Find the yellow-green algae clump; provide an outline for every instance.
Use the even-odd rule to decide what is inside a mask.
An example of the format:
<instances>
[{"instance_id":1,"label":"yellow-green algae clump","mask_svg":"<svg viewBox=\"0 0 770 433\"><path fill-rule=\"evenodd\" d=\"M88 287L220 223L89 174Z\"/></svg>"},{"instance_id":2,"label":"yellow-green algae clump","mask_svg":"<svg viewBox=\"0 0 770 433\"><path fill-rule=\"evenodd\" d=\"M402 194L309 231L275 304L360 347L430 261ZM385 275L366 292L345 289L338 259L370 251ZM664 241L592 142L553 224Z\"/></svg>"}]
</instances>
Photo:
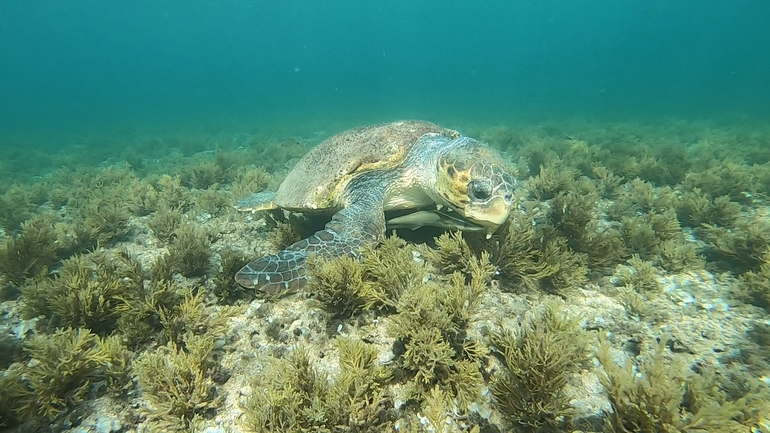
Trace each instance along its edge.
<instances>
[{"instance_id":1,"label":"yellow-green algae clump","mask_svg":"<svg viewBox=\"0 0 770 433\"><path fill-rule=\"evenodd\" d=\"M66 412L75 409L77 405L86 400L91 390L91 384L100 381L106 381L111 392L122 393L129 385L130 378L128 365L130 354L120 341L118 336L102 338L84 329L63 328L50 335L40 335L34 337L25 343L24 350L30 360L26 364L11 368L3 379L3 394L9 406L4 406L4 411L11 407L12 416L22 420L38 419L49 421Z\"/></svg>"},{"instance_id":2,"label":"yellow-green algae clump","mask_svg":"<svg viewBox=\"0 0 770 433\"><path fill-rule=\"evenodd\" d=\"M724 432L745 432L749 426L758 426L766 421L767 411L770 407L766 388L754 384L737 384L742 388L736 396L725 390L725 384L721 384L714 370L700 373L688 372L679 365L668 365L664 359L665 344L659 344L655 353L647 354L640 363L635 364L627 358L619 363L613 358L610 347L605 342L600 345L596 356L604 368L604 372L600 377L612 407L612 412L606 420L605 431L616 433L647 432L689 432L693 431Z\"/></svg>"},{"instance_id":3,"label":"yellow-green algae clump","mask_svg":"<svg viewBox=\"0 0 770 433\"><path fill-rule=\"evenodd\" d=\"M263 372L255 378L252 388L254 393L245 406L245 416L242 423L245 430L258 432L292 432L315 431L322 432L345 431L382 431L391 421L392 402L386 391L386 384L392 379L387 369L378 365L377 351L362 341L339 338L334 341L339 353L339 373L333 380L312 365L305 347L297 347L284 359L271 359Z\"/></svg>"},{"instance_id":4,"label":"yellow-green algae clump","mask_svg":"<svg viewBox=\"0 0 770 433\"><path fill-rule=\"evenodd\" d=\"M574 409L570 404L570 398L564 391L570 377L587 366L589 359L589 336L573 318L563 317L564 313L560 309L564 307L551 301L545 304L543 311L537 313L526 322L513 329L501 326L499 331L492 335L491 342L504 367L492 380L491 389L495 404L509 424L520 431L533 432L545 432L568 429L574 416Z\"/></svg>"}]
</instances>

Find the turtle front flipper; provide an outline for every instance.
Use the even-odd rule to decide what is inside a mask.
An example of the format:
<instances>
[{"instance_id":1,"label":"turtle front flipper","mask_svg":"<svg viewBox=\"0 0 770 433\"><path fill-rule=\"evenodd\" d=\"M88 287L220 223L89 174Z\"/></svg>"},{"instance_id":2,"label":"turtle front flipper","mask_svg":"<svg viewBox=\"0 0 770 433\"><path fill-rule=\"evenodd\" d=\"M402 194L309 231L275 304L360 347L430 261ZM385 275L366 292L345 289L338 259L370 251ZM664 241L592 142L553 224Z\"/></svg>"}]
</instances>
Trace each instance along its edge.
<instances>
[{"instance_id":1,"label":"turtle front flipper","mask_svg":"<svg viewBox=\"0 0 770 433\"><path fill-rule=\"evenodd\" d=\"M347 206L333 216L331 221L323 229L275 254L263 257L248 264L238 271L235 277L236 282L245 288L253 288L272 295L278 295L296 292L302 289L309 279L305 271L305 263L309 255L318 255L325 258L331 258L347 255L356 257L365 246L379 243L385 232L385 218L382 206L383 193L375 188L355 194L349 197Z\"/></svg>"},{"instance_id":2,"label":"turtle front flipper","mask_svg":"<svg viewBox=\"0 0 770 433\"><path fill-rule=\"evenodd\" d=\"M275 254L266 256L247 264L236 273L234 281L246 288L253 288L271 295L278 295L297 292L306 284L308 278L304 271L304 265L308 255L307 251L299 249L287 249ZM299 242L289 247L295 247Z\"/></svg>"}]
</instances>

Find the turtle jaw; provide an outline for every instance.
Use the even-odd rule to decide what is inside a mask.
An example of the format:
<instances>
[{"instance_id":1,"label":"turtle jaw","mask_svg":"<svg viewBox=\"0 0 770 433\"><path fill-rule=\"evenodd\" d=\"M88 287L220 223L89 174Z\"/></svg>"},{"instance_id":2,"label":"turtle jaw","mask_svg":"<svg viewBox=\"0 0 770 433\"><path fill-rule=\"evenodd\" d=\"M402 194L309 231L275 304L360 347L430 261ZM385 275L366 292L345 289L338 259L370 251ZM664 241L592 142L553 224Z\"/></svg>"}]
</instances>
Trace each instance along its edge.
<instances>
[{"instance_id":1,"label":"turtle jaw","mask_svg":"<svg viewBox=\"0 0 770 433\"><path fill-rule=\"evenodd\" d=\"M448 204L435 204L437 205L418 209L414 211L398 215L388 217L387 222L388 228L397 229L409 229L413 230L423 227L435 227L447 230L457 230L475 232L483 232L489 234L494 233L499 226L498 221L505 221L504 217L497 216L493 219L488 218L485 220L476 220L466 217L463 212Z\"/></svg>"},{"instance_id":2,"label":"turtle jaw","mask_svg":"<svg viewBox=\"0 0 770 433\"><path fill-rule=\"evenodd\" d=\"M502 225L507 221L510 211L510 202L498 197L486 202L467 206L462 209L456 209L465 219L481 227L489 234L493 233Z\"/></svg>"},{"instance_id":3,"label":"turtle jaw","mask_svg":"<svg viewBox=\"0 0 770 433\"><path fill-rule=\"evenodd\" d=\"M434 212L456 221L461 221L464 223L456 226L462 230L482 231L490 235L496 232L508 219L512 205L511 201L508 197L494 196L488 200L483 202L474 202L460 201L461 206L454 205L451 200L446 200L446 205L437 205L436 210Z\"/></svg>"}]
</instances>

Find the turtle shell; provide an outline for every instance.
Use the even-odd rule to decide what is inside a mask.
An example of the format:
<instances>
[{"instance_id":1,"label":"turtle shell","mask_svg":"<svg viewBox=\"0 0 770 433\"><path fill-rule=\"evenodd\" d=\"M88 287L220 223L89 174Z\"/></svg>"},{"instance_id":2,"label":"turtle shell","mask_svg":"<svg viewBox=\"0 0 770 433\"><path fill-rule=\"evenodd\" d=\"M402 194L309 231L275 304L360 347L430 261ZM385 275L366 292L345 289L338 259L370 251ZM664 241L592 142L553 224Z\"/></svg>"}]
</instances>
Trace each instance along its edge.
<instances>
[{"instance_id":1,"label":"turtle shell","mask_svg":"<svg viewBox=\"0 0 770 433\"><path fill-rule=\"evenodd\" d=\"M428 133L438 133L453 138L459 136L457 132L432 123L421 121L403 121L374 125L348 130L328 138L307 153L296 165L279 187L275 197L275 204L283 208L302 210L314 209L323 210L337 207L339 196L351 178L360 173L373 170L386 170L398 167L404 160L412 146L419 138Z\"/></svg>"}]
</instances>

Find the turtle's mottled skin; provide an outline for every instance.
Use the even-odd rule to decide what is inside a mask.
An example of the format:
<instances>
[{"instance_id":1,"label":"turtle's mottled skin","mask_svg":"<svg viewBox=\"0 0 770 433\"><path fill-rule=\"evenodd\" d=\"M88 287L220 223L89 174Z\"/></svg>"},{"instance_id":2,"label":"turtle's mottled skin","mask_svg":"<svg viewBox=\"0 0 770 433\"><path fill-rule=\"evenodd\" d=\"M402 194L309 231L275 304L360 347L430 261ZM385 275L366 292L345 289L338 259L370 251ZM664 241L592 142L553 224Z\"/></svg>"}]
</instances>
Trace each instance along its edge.
<instances>
[{"instance_id":1,"label":"turtle's mottled skin","mask_svg":"<svg viewBox=\"0 0 770 433\"><path fill-rule=\"evenodd\" d=\"M242 268L234 277L240 285L274 294L294 292L302 288L308 280L303 264L309 255L319 255L329 258L345 255L357 256L364 246L377 244L385 234L386 224L394 228L430 226L493 232L508 218L515 182L501 157L482 143L435 124L421 121L402 121L348 130L327 139L305 155L275 192L256 193L238 202L236 209L252 212L279 208L299 212L333 212L332 219L324 229L276 254L257 259ZM386 212L397 210L404 214L386 222Z\"/></svg>"}]
</instances>

